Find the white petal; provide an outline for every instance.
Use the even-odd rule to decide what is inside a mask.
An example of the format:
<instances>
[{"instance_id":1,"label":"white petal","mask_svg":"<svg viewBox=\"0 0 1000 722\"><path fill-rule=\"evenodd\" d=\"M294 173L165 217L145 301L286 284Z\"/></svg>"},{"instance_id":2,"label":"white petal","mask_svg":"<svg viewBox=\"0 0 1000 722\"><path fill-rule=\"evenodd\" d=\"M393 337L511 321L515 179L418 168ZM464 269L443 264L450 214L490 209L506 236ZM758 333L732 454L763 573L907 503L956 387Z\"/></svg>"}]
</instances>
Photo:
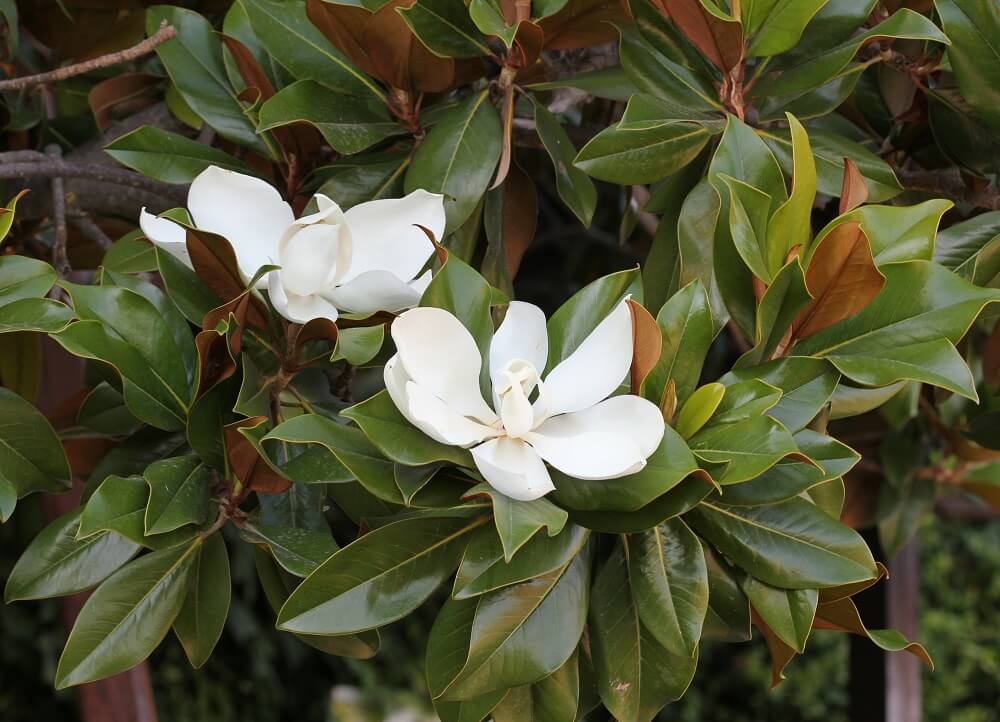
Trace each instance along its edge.
<instances>
[{"instance_id":1,"label":"white petal","mask_svg":"<svg viewBox=\"0 0 1000 722\"><path fill-rule=\"evenodd\" d=\"M326 318L332 321L336 321L338 317L338 312L335 306L325 299L317 294L305 295L298 295L287 291L282 282L282 271L278 270L267 274L266 279L269 297L272 304L278 312L286 319L295 323L303 324L315 318Z\"/></svg>"},{"instance_id":2,"label":"white petal","mask_svg":"<svg viewBox=\"0 0 1000 722\"><path fill-rule=\"evenodd\" d=\"M504 437L486 442L472 449L472 455L479 471L491 486L507 496L516 500L529 501L539 498L554 489L549 473L538 454L527 444L520 440Z\"/></svg>"},{"instance_id":3,"label":"white petal","mask_svg":"<svg viewBox=\"0 0 1000 722\"><path fill-rule=\"evenodd\" d=\"M427 228L439 239L443 236L445 224L443 196L418 189L401 199L382 199L359 204L349 209L345 214L353 240L353 255L351 268L342 280L348 281L367 271L374 270L387 270L402 281L409 281L417 275L434 250L433 245L417 224Z\"/></svg>"},{"instance_id":4,"label":"white petal","mask_svg":"<svg viewBox=\"0 0 1000 722\"><path fill-rule=\"evenodd\" d=\"M467 446L497 435L499 432L487 426L479 424L465 417L457 416L438 399L421 388L410 379L397 354L388 360L384 368L384 378L386 389L397 408L410 423L438 442L452 445Z\"/></svg>"},{"instance_id":5,"label":"white petal","mask_svg":"<svg viewBox=\"0 0 1000 722\"><path fill-rule=\"evenodd\" d=\"M292 225L293 232L287 234L282 238L279 248L279 261L282 272L282 281L287 291L302 295L316 294L330 288L338 270L338 261L341 254L341 232L347 230L343 226L318 223L301 227Z\"/></svg>"},{"instance_id":6,"label":"white petal","mask_svg":"<svg viewBox=\"0 0 1000 722\"><path fill-rule=\"evenodd\" d=\"M401 362L410 378L436 396L461 415L474 417L487 424L492 424L498 417L482 398L479 385L479 377L482 361L476 342L468 331L454 315L442 309L434 308L416 308L405 312L392 323L391 332Z\"/></svg>"},{"instance_id":7,"label":"white petal","mask_svg":"<svg viewBox=\"0 0 1000 722\"><path fill-rule=\"evenodd\" d=\"M552 415L585 409L606 398L620 386L630 369L633 354L632 319L627 303L623 300L584 340L574 352L555 367L544 380L547 394L547 414Z\"/></svg>"},{"instance_id":8,"label":"white petal","mask_svg":"<svg viewBox=\"0 0 1000 722\"><path fill-rule=\"evenodd\" d=\"M541 309L530 303L512 301L509 305L504 319L493 337L490 347L490 372L494 390L503 382L499 377L509 362L518 359L530 362L540 375L544 370L548 353L548 340L545 316Z\"/></svg>"},{"instance_id":9,"label":"white petal","mask_svg":"<svg viewBox=\"0 0 1000 722\"><path fill-rule=\"evenodd\" d=\"M420 301L421 293L388 271L369 271L326 292L325 295L339 308L347 312L362 314L383 311L395 312L415 306Z\"/></svg>"},{"instance_id":10,"label":"white petal","mask_svg":"<svg viewBox=\"0 0 1000 722\"><path fill-rule=\"evenodd\" d=\"M200 173L191 184L188 196L188 208L196 227L225 237L234 248L241 272L247 279L251 278L261 266L277 262L277 245L284 231L294 220L292 209L281 197L277 190L261 179L212 166Z\"/></svg>"},{"instance_id":11,"label":"white petal","mask_svg":"<svg viewBox=\"0 0 1000 722\"><path fill-rule=\"evenodd\" d=\"M432 278L432 274L430 270L427 270L417 278L409 282L409 286L421 296L422 296L430 284Z\"/></svg>"},{"instance_id":12,"label":"white petal","mask_svg":"<svg viewBox=\"0 0 1000 722\"><path fill-rule=\"evenodd\" d=\"M438 440L450 445L468 447L482 442L487 439L499 436L501 432L457 413L436 396L420 385L411 381L406 384L405 390L408 402L408 407L416 426L422 429L429 427L436 431Z\"/></svg>"},{"instance_id":13,"label":"white petal","mask_svg":"<svg viewBox=\"0 0 1000 722\"><path fill-rule=\"evenodd\" d=\"M658 448L664 433L664 422L661 412L653 403L636 396L626 395L611 398L585 410L550 418L524 437L547 462L568 475L582 479L608 479L635 473L645 466L645 460Z\"/></svg>"},{"instance_id":14,"label":"white petal","mask_svg":"<svg viewBox=\"0 0 1000 722\"><path fill-rule=\"evenodd\" d=\"M186 243L186 230L180 225L166 218L160 218L147 212L145 208L141 208L139 221L141 230L147 239L179 259L190 269L192 265Z\"/></svg>"}]
</instances>

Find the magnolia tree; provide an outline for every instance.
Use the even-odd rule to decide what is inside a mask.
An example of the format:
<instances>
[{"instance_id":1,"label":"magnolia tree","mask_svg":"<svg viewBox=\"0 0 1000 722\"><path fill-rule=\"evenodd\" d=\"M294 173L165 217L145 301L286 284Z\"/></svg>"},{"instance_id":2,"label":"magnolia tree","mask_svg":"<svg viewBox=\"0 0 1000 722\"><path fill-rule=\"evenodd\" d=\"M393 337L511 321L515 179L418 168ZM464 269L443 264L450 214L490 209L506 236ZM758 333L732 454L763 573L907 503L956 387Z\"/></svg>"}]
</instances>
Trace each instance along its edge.
<instances>
[{"instance_id":1,"label":"magnolia tree","mask_svg":"<svg viewBox=\"0 0 1000 722\"><path fill-rule=\"evenodd\" d=\"M205 15L159 5L144 11L148 39L129 51L168 100L170 120L107 138L107 154L126 166L101 170L21 149L19 175L53 177L54 234L36 239L37 225L10 235L0 265L0 331L31 349L41 334L86 363L88 386L58 430L30 403L36 391L5 370L0 395L0 509L6 520L21 497L86 481L82 504L37 533L6 582L7 603L93 590L71 631L54 677L59 688L101 679L138 665L173 630L195 668L205 663L221 635L230 606L229 550L249 544L278 628L329 654L365 659L378 654L380 630L426 605L436 610L426 643L426 687L442 720L576 720L600 705L621 722L650 720L692 682L702 640L742 642L756 629L771 649L775 685L815 630L858 633L886 650L928 654L896 631L867 629L851 597L886 574L860 535L842 522L846 476L861 458L827 426L889 404L903 424L927 406L954 442L933 460L967 488L996 499L997 472L989 421L1000 353L994 328L1000 222L991 213L954 225L977 207L991 207L992 129L998 129L1000 9L991 1L742 0L367 0L360 2L237 0ZM514 280L537 228L539 178L545 174L581 234L602 204L624 239L651 237L638 268L599 270L551 314L516 298ZM129 218L132 228L90 265L71 261L61 183L73 179L127 186L145 199ZM35 102L14 91L89 71L93 63L3 82L9 104ZM909 155L903 133L929 119L938 152ZM953 203L905 191L900 181L959 200L941 244L936 230ZM79 199L114 213L113 201L80 187ZM0 219L4 233L23 215L14 199ZM120 101L128 84L103 91Z\"/></svg>"}]
</instances>

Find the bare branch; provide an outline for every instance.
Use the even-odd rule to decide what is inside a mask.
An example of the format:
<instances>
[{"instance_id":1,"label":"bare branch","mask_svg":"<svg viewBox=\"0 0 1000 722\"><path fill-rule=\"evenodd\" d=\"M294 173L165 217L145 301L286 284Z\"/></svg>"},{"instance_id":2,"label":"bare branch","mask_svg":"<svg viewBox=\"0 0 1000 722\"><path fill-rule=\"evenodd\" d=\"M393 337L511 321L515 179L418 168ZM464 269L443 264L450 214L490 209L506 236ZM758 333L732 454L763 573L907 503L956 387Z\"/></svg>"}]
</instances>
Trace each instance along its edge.
<instances>
[{"instance_id":1,"label":"bare branch","mask_svg":"<svg viewBox=\"0 0 1000 722\"><path fill-rule=\"evenodd\" d=\"M967 203L976 207L991 210L1000 210L1000 190L991 184L982 189L978 189L968 186L958 170L945 170L897 171L897 177L906 189L945 197L953 201Z\"/></svg>"},{"instance_id":2,"label":"bare branch","mask_svg":"<svg viewBox=\"0 0 1000 722\"><path fill-rule=\"evenodd\" d=\"M173 198L182 203L184 198L184 188L177 185L175 194L170 186L125 169L88 164L82 164L60 159L49 158L35 162L6 162L6 154L0 153L0 180L8 179L38 177L53 178L78 178L130 187Z\"/></svg>"},{"instance_id":3,"label":"bare branch","mask_svg":"<svg viewBox=\"0 0 1000 722\"><path fill-rule=\"evenodd\" d=\"M78 63L35 75L19 77L0 81L0 91L22 90L29 87L53 83L98 69L107 67L138 58L151 52L159 45L176 36L176 28L163 22L155 34L129 48Z\"/></svg>"},{"instance_id":4,"label":"bare branch","mask_svg":"<svg viewBox=\"0 0 1000 722\"><path fill-rule=\"evenodd\" d=\"M53 220L55 227L55 236L52 253L52 264L60 278L67 278L72 270L67 253L68 230L66 220L66 198L63 178L55 174L50 182L53 210ZM46 155L51 158L57 163L61 163L61 149L56 143L46 147Z\"/></svg>"}]
</instances>

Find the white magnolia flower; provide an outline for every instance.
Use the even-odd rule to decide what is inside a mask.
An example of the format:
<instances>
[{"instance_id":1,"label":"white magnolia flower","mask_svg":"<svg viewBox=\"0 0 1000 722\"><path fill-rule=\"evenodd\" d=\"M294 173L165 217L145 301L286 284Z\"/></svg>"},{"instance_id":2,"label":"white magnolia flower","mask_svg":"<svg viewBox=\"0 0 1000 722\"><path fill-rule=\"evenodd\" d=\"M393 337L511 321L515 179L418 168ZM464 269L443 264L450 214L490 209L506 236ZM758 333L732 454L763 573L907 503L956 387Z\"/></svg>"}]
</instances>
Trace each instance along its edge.
<instances>
[{"instance_id":1,"label":"white magnolia flower","mask_svg":"<svg viewBox=\"0 0 1000 722\"><path fill-rule=\"evenodd\" d=\"M621 384L630 370L633 348L631 312L624 301L566 358L541 379L549 349L544 313L532 304L512 301L489 349L489 371L492 382L492 406L484 400L480 390L481 355L473 337L454 315L439 308L417 308L405 312L394 321L390 329L398 351L383 369L387 390L398 409L416 427L441 443L470 448L477 467L489 484L509 497L521 500L537 499L554 488L544 462L574 478L593 480L616 478L640 471L662 440L665 422L658 407L634 394L609 397Z\"/></svg>"},{"instance_id":2,"label":"white magnolia flower","mask_svg":"<svg viewBox=\"0 0 1000 722\"><path fill-rule=\"evenodd\" d=\"M353 313L402 310L416 305L430 280L429 272L415 278L433 252L433 244L416 225L423 226L440 238L444 233L445 215L442 195L417 190L400 199L385 199L359 204L344 212L331 198L316 194L317 212L296 220L290 205L283 200L277 190L263 180L213 166L200 173L190 186L187 206L195 227L226 237L234 249L242 276L249 281L264 264L281 266L258 284L267 288L273 305L286 318L299 324L320 317L337 320L338 310ZM190 266L184 228L168 219L156 217L143 209L139 223L146 237Z\"/></svg>"}]
</instances>

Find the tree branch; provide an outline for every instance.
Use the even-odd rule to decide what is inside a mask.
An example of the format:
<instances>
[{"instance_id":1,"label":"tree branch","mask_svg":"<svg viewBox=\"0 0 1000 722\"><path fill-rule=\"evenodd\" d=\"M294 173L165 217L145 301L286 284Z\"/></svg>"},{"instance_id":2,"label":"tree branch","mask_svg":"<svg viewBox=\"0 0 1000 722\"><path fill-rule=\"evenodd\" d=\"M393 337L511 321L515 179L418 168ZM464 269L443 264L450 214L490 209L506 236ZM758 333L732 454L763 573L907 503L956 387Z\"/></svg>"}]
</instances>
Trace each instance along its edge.
<instances>
[{"instance_id":1,"label":"tree branch","mask_svg":"<svg viewBox=\"0 0 1000 722\"><path fill-rule=\"evenodd\" d=\"M928 193L989 210L1000 210L1000 190L991 184L982 189L978 189L968 186L957 169L943 170L897 171L897 176L906 190Z\"/></svg>"},{"instance_id":2,"label":"tree branch","mask_svg":"<svg viewBox=\"0 0 1000 722\"><path fill-rule=\"evenodd\" d=\"M56 178L77 178L129 187L168 197L183 204L185 194L182 186L173 187L125 169L111 167L77 163L62 159L55 159L42 155L43 160L32 162L7 162L6 154L0 153L0 180L33 177ZM18 155L24 152L14 152Z\"/></svg>"},{"instance_id":3,"label":"tree branch","mask_svg":"<svg viewBox=\"0 0 1000 722\"><path fill-rule=\"evenodd\" d=\"M133 46L129 48L78 63L35 75L19 77L0 81L0 91L22 90L31 86L48 84L60 81L98 69L135 59L149 53L161 44L174 37L177 33L176 29L164 21L156 33Z\"/></svg>"}]
</instances>

